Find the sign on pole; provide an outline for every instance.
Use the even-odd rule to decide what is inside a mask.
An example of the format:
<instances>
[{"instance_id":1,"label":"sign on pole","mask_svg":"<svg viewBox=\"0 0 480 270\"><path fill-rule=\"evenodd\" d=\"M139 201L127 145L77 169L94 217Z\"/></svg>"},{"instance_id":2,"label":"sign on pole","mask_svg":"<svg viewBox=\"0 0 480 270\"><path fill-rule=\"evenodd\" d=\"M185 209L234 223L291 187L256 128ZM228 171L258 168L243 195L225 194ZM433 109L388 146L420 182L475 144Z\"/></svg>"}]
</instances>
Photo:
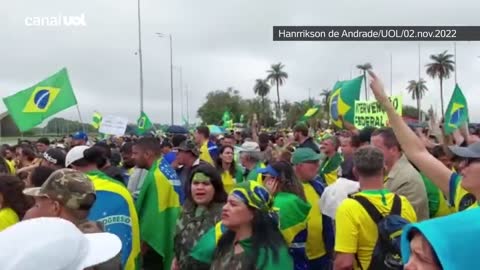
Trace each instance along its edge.
<instances>
[{"instance_id":1,"label":"sign on pole","mask_svg":"<svg viewBox=\"0 0 480 270\"><path fill-rule=\"evenodd\" d=\"M355 105L354 124L357 129L362 129L367 126L372 127L384 127L388 126L388 117L386 113L380 104L376 101L362 101L356 100ZM402 115L402 96L389 96L390 101L395 109L399 115Z\"/></svg>"},{"instance_id":2,"label":"sign on pole","mask_svg":"<svg viewBox=\"0 0 480 270\"><path fill-rule=\"evenodd\" d=\"M104 134L120 136L124 135L125 132L127 127L128 121L128 119L124 117L115 116L111 115L108 115L104 116L100 125L99 132Z\"/></svg>"}]
</instances>

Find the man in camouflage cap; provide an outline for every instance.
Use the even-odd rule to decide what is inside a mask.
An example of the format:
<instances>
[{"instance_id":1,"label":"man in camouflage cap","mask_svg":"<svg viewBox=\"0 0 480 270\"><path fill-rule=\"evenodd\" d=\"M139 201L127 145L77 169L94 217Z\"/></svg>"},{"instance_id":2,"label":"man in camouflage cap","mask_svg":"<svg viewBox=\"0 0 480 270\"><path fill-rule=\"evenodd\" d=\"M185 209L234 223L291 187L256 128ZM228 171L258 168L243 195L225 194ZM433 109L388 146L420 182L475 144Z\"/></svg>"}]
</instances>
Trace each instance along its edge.
<instances>
[{"instance_id":1,"label":"man in camouflage cap","mask_svg":"<svg viewBox=\"0 0 480 270\"><path fill-rule=\"evenodd\" d=\"M182 184L182 187L185 191L185 185L190 177L190 175L194 168L201 164L207 163L199 158L200 156L200 152L198 148L195 143L191 140L187 140L182 142L179 146L174 149L178 151L176 158L175 163L183 167L176 171Z\"/></svg>"},{"instance_id":2,"label":"man in camouflage cap","mask_svg":"<svg viewBox=\"0 0 480 270\"><path fill-rule=\"evenodd\" d=\"M77 225L86 221L89 211L95 201L95 191L92 183L84 174L78 171L70 169L60 169L51 174L41 187L24 189L24 194L34 197L35 201L35 205L27 211L25 218L44 217L60 217L68 220Z\"/></svg>"},{"instance_id":3,"label":"man in camouflage cap","mask_svg":"<svg viewBox=\"0 0 480 270\"><path fill-rule=\"evenodd\" d=\"M96 198L94 186L87 176L77 170L69 169L60 169L51 174L41 187L27 188L22 192L26 195L32 196L35 200L35 204L25 214L24 219L43 217L58 217L69 221L76 225L83 233L94 233L103 231L103 225L98 222L90 222L86 219L94 203ZM108 261L88 269L99 270L116 270L121 269L120 253L116 256Z\"/></svg>"}]
</instances>

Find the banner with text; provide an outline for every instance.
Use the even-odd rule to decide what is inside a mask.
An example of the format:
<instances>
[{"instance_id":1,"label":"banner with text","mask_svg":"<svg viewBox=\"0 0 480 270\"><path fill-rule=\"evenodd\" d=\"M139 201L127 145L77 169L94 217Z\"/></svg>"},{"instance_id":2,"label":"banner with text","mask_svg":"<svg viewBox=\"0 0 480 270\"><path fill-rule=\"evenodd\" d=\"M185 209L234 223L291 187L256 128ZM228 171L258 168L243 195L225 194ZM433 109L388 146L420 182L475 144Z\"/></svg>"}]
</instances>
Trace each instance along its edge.
<instances>
[{"instance_id":1,"label":"banner with text","mask_svg":"<svg viewBox=\"0 0 480 270\"><path fill-rule=\"evenodd\" d=\"M388 126L388 118L386 113L379 103L376 101L360 101L355 101L355 105L354 124L357 129L362 129L367 126L374 127L384 127ZM402 115L402 96L391 96L389 98L393 106L399 115Z\"/></svg>"},{"instance_id":2,"label":"banner with text","mask_svg":"<svg viewBox=\"0 0 480 270\"><path fill-rule=\"evenodd\" d=\"M120 117L111 115L106 115L108 116L104 116L100 125L99 132L104 134L120 136L124 135L125 132L127 127L128 121L128 119L124 117Z\"/></svg>"}]
</instances>

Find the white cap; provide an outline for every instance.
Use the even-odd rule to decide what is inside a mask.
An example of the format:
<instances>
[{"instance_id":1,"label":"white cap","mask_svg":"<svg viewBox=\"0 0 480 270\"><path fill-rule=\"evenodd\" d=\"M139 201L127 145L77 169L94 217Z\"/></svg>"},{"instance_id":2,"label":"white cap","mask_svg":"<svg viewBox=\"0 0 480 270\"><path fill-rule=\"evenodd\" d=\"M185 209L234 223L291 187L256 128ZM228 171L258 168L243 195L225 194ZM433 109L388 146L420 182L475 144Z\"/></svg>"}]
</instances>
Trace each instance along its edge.
<instances>
[{"instance_id":1,"label":"white cap","mask_svg":"<svg viewBox=\"0 0 480 270\"><path fill-rule=\"evenodd\" d=\"M240 148L240 152L260 152L260 148L258 143L253 141L247 141L243 143Z\"/></svg>"},{"instance_id":2,"label":"white cap","mask_svg":"<svg viewBox=\"0 0 480 270\"><path fill-rule=\"evenodd\" d=\"M336 180L334 184L332 184L325 188L320 200L318 203L321 205L321 210L324 215L328 216L333 219L335 219L336 210L339 206L343 200L347 199L350 194L358 192L360 189L359 183L355 181L349 180L341 177Z\"/></svg>"},{"instance_id":3,"label":"white cap","mask_svg":"<svg viewBox=\"0 0 480 270\"><path fill-rule=\"evenodd\" d=\"M121 251L121 241L116 235L109 233L98 233L84 234L72 223L66 220L59 218L35 218L20 222L0 232L0 269L5 270L35 270L39 269L60 270L82 270L88 267L94 266L104 262L116 256Z\"/></svg>"},{"instance_id":4,"label":"white cap","mask_svg":"<svg viewBox=\"0 0 480 270\"><path fill-rule=\"evenodd\" d=\"M79 145L81 146L76 146L71 149L67 154L65 160L65 167L67 167L67 168L74 162L83 158L84 158L84 151L90 147L83 145Z\"/></svg>"}]
</instances>

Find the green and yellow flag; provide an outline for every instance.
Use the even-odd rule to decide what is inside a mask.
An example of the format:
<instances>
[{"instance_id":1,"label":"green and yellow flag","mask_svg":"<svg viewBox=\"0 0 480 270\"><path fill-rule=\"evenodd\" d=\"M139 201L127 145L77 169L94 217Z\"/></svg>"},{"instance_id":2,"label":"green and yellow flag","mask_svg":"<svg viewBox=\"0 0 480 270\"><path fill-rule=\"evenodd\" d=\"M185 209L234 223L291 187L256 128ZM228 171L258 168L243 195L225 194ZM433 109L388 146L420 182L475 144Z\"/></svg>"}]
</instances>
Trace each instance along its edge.
<instances>
[{"instance_id":1,"label":"green and yellow flag","mask_svg":"<svg viewBox=\"0 0 480 270\"><path fill-rule=\"evenodd\" d=\"M136 206L140 223L140 230L141 240L146 243L157 253L163 257L164 269L169 269L171 265L174 255L174 238L176 221L180 213L181 206L185 199L180 180L179 180L175 171L165 158L161 158L155 161L146 176L136 203Z\"/></svg>"},{"instance_id":2,"label":"green and yellow flag","mask_svg":"<svg viewBox=\"0 0 480 270\"><path fill-rule=\"evenodd\" d=\"M3 98L5 104L10 115L21 132L26 131L42 123L47 118L59 112L77 104L76 98L69 80L66 68L64 68L48 78L29 88L21 91L11 96Z\"/></svg>"},{"instance_id":3,"label":"green and yellow flag","mask_svg":"<svg viewBox=\"0 0 480 270\"><path fill-rule=\"evenodd\" d=\"M457 83L445 113L444 128L445 134L448 135L452 133L461 126L468 121L468 108L466 99L461 90Z\"/></svg>"},{"instance_id":4,"label":"green and yellow flag","mask_svg":"<svg viewBox=\"0 0 480 270\"><path fill-rule=\"evenodd\" d=\"M222 117L223 125L224 128L233 128L233 120L230 115L230 112L228 111L224 111L224 113Z\"/></svg>"},{"instance_id":5,"label":"green and yellow flag","mask_svg":"<svg viewBox=\"0 0 480 270\"><path fill-rule=\"evenodd\" d=\"M101 114L97 112L94 112L92 119L92 125L95 129L99 129L100 125L102 121L102 119L103 119Z\"/></svg>"},{"instance_id":6,"label":"green and yellow flag","mask_svg":"<svg viewBox=\"0 0 480 270\"><path fill-rule=\"evenodd\" d=\"M137 133L140 135L144 134L145 132L149 130L153 127L152 123L147 115L142 111L140 116L137 121Z\"/></svg>"},{"instance_id":7,"label":"green and yellow flag","mask_svg":"<svg viewBox=\"0 0 480 270\"><path fill-rule=\"evenodd\" d=\"M307 110L305 114L302 116L301 121L306 120L312 117L318 113L320 109L320 106L318 105L316 105Z\"/></svg>"},{"instance_id":8,"label":"green and yellow flag","mask_svg":"<svg viewBox=\"0 0 480 270\"><path fill-rule=\"evenodd\" d=\"M330 117L333 123L338 127L343 128L343 125L340 117L341 115L346 122L354 123L354 116L355 100L359 100L360 95L360 91L363 79L363 76L360 76L354 79L345 81L338 81L333 88L332 92L329 99L330 108Z\"/></svg>"}]
</instances>

